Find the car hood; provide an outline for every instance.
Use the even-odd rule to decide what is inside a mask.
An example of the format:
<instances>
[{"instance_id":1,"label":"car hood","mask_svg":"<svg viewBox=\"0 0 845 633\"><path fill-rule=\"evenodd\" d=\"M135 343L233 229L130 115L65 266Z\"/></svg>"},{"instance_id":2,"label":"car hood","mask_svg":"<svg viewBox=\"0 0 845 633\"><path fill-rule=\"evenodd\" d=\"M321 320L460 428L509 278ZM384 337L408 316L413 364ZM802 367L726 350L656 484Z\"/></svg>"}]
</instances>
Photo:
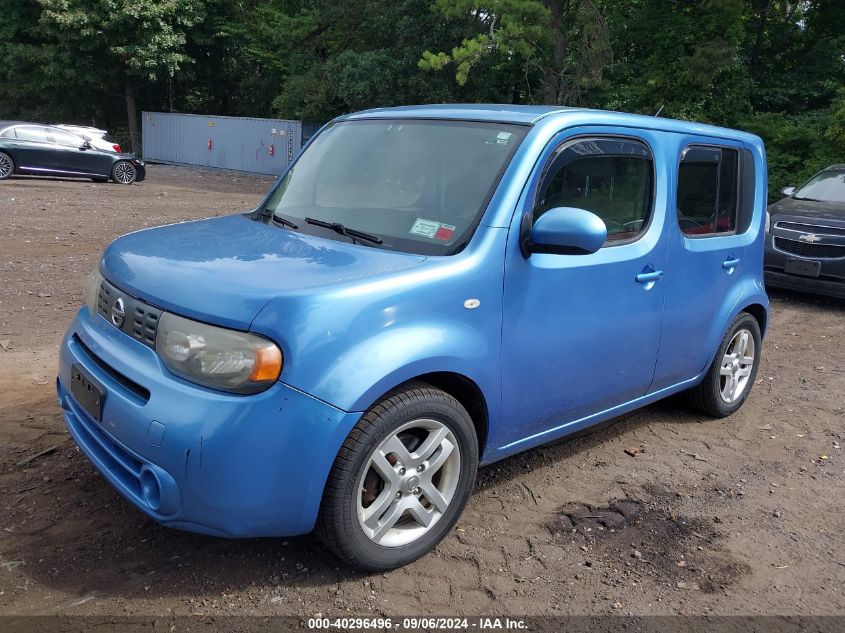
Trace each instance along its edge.
<instances>
[{"instance_id":1,"label":"car hood","mask_svg":"<svg viewBox=\"0 0 845 633\"><path fill-rule=\"evenodd\" d=\"M820 202L787 197L769 206L768 210L773 218L778 215L791 216L798 218L810 219L811 218L845 222L845 202L841 203Z\"/></svg>"},{"instance_id":2,"label":"car hood","mask_svg":"<svg viewBox=\"0 0 845 633\"><path fill-rule=\"evenodd\" d=\"M178 314L223 326L246 329L261 309L276 296L309 288L316 288L342 281L411 267L425 260L424 256L392 252L298 233L239 215L234 215L143 230L116 239L105 251L101 265L102 274L118 288L153 305Z\"/></svg>"}]
</instances>

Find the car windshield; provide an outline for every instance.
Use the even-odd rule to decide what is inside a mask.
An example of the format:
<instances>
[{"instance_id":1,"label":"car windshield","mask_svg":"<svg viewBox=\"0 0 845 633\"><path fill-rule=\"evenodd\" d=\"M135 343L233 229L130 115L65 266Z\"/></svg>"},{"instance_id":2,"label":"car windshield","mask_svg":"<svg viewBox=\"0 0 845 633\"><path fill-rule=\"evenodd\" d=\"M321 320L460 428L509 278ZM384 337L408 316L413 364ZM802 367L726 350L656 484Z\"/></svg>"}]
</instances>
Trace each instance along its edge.
<instances>
[{"instance_id":1,"label":"car windshield","mask_svg":"<svg viewBox=\"0 0 845 633\"><path fill-rule=\"evenodd\" d=\"M265 209L298 225L299 230L335 239L349 239L340 235L339 227L325 227L325 223L338 223L348 230L372 234L382 241L370 240L365 243L393 250L424 254L443 255L455 252L464 246L474 231L500 177L528 129L524 126L465 121L415 120L368 120L336 122L321 132L307 148L268 199ZM318 220L323 226L305 220Z\"/></svg>"},{"instance_id":2,"label":"car windshield","mask_svg":"<svg viewBox=\"0 0 845 633\"><path fill-rule=\"evenodd\" d=\"M815 176L808 182L796 191L793 197L798 199L838 203L845 203L845 169L829 169L821 172Z\"/></svg>"}]
</instances>

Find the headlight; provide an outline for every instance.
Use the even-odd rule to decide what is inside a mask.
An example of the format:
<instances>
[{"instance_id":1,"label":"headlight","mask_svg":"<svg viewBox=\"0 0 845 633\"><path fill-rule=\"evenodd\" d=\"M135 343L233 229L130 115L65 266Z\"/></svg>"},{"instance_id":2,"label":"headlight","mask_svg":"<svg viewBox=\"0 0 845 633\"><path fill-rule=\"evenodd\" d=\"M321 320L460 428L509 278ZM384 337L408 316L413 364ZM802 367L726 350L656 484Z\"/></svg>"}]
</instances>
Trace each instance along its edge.
<instances>
[{"instance_id":1,"label":"headlight","mask_svg":"<svg viewBox=\"0 0 845 633\"><path fill-rule=\"evenodd\" d=\"M98 301L99 291L103 278L99 272L98 265L95 265L94 269L92 270L87 279L86 286L86 304L89 310L90 316L95 316L98 311Z\"/></svg>"},{"instance_id":2,"label":"headlight","mask_svg":"<svg viewBox=\"0 0 845 633\"><path fill-rule=\"evenodd\" d=\"M254 393L266 389L276 381L282 369L282 355L280 349L272 342L259 336L209 325L164 312L160 317L156 337L156 351L170 371L190 381L209 387L237 393Z\"/></svg>"},{"instance_id":3,"label":"headlight","mask_svg":"<svg viewBox=\"0 0 845 633\"><path fill-rule=\"evenodd\" d=\"M769 233L771 229L771 217L770 213L766 210L765 225L765 232Z\"/></svg>"}]
</instances>

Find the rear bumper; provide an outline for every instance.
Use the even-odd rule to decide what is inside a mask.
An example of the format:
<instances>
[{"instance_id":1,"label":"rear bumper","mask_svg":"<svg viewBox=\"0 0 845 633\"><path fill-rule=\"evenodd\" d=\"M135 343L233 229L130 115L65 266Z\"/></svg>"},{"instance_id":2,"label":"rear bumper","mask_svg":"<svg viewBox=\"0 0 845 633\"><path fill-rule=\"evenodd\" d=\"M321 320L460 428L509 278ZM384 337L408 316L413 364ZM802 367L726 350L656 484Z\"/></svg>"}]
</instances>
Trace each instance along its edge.
<instances>
[{"instance_id":1,"label":"rear bumper","mask_svg":"<svg viewBox=\"0 0 845 633\"><path fill-rule=\"evenodd\" d=\"M338 449L361 414L343 412L279 382L263 393L246 396L230 395L192 385L167 373L154 351L82 308L68 331L61 348L57 392L67 426L78 446L110 483L134 505L159 522L175 528L229 537L286 536L310 532L316 520L323 488ZM71 370L77 364L106 391L101 422L95 421L71 395Z\"/></svg>"}]
</instances>

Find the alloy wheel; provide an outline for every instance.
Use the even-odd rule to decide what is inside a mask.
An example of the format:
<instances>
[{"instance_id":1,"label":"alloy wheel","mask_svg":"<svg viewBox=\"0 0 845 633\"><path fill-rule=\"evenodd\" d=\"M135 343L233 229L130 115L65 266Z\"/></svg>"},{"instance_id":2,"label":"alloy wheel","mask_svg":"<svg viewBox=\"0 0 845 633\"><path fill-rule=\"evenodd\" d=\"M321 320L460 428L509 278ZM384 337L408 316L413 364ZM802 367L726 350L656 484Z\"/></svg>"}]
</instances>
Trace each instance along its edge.
<instances>
[{"instance_id":1,"label":"alloy wheel","mask_svg":"<svg viewBox=\"0 0 845 633\"><path fill-rule=\"evenodd\" d=\"M747 388L755 361L755 345L754 338L750 331L745 329L740 329L735 333L727 347L720 366L720 393L723 400L730 404L740 398Z\"/></svg>"},{"instance_id":2,"label":"alloy wheel","mask_svg":"<svg viewBox=\"0 0 845 633\"><path fill-rule=\"evenodd\" d=\"M11 175L13 168L11 160L6 154L0 153L0 179L4 179Z\"/></svg>"},{"instance_id":3,"label":"alloy wheel","mask_svg":"<svg viewBox=\"0 0 845 633\"><path fill-rule=\"evenodd\" d=\"M134 182L136 177L136 168L130 163L125 161L121 161L114 167L114 179L121 184L130 184Z\"/></svg>"},{"instance_id":4,"label":"alloy wheel","mask_svg":"<svg viewBox=\"0 0 845 633\"><path fill-rule=\"evenodd\" d=\"M399 427L379 443L368 459L359 482L355 503L360 527L371 542L384 547L400 547L415 541L425 535L444 514L455 496L459 484L461 455L459 445L452 431L443 423L433 419L426 418L411 421Z\"/></svg>"}]
</instances>

